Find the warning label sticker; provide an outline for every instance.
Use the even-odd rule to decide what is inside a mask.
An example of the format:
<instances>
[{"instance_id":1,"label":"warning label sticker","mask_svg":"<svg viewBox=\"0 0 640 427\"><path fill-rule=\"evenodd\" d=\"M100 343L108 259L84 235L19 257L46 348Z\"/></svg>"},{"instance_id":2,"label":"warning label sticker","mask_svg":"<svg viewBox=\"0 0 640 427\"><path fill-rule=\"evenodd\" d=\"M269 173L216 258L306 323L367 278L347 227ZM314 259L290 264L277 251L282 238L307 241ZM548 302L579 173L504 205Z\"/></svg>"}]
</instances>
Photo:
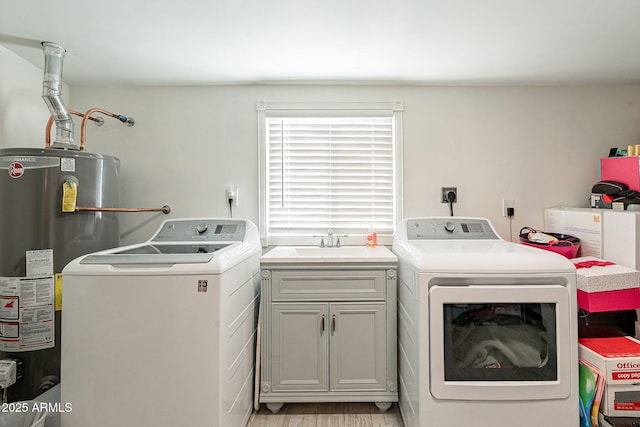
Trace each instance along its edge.
<instances>
[{"instance_id":1,"label":"warning label sticker","mask_svg":"<svg viewBox=\"0 0 640 427\"><path fill-rule=\"evenodd\" d=\"M30 351L53 347L55 343L54 330L54 275L43 277L0 277L0 350L10 352Z\"/></svg>"},{"instance_id":2,"label":"warning label sticker","mask_svg":"<svg viewBox=\"0 0 640 427\"><path fill-rule=\"evenodd\" d=\"M2 295L0 298L0 318L5 319L12 319L17 320L19 317L19 297L11 296L7 297Z\"/></svg>"},{"instance_id":3,"label":"warning label sticker","mask_svg":"<svg viewBox=\"0 0 640 427\"><path fill-rule=\"evenodd\" d=\"M49 276L53 275L53 249L45 249L43 250L36 250L26 251L26 275L30 277L35 276Z\"/></svg>"}]
</instances>

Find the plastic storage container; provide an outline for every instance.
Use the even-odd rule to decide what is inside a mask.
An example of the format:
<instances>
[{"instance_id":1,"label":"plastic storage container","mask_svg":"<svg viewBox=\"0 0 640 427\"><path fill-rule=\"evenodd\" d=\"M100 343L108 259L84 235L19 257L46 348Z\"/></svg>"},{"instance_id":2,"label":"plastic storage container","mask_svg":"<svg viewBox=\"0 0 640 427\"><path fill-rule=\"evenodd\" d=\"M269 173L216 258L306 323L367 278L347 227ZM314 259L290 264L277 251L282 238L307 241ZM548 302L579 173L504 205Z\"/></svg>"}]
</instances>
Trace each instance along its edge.
<instances>
[{"instance_id":1,"label":"plastic storage container","mask_svg":"<svg viewBox=\"0 0 640 427\"><path fill-rule=\"evenodd\" d=\"M555 252L568 258L574 258L576 257L580 247L580 239L574 236L564 234L543 232L558 239L558 242L542 243L531 241L528 236L530 232L538 232L530 227L523 227L520 231L519 238L521 244Z\"/></svg>"}]
</instances>

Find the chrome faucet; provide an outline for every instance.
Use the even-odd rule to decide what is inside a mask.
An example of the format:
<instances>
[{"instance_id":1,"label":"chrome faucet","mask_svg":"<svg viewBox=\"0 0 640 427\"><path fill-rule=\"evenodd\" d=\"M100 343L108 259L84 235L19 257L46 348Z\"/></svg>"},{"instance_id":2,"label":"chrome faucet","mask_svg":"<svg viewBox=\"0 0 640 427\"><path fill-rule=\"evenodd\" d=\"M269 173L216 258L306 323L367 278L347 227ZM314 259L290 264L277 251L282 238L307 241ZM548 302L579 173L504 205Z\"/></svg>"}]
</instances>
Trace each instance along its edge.
<instances>
[{"instance_id":1,"label":"chrome faucet","mask_svg":"<svg viewBox=\"0 0 640 427\"><path fill-rule=\"evenodd\" d=\"M325 238L329 237L328 236L320 235L313 235L314 238L320 238L320 242L319 246L320 248L324 248L328 246L327 245L325 242Z\"/></svg>"},{"instance_id":2,"label":"chrome faucet","mask_svg":"<svg viewBox=\"0 0 640 427\"><path fill-rule=\"evenodd\" d=\"M339 248L341 247L340 237L348 237L348 234L334 234L332 229L328 229L326 236L319 235L315 235L312 237L321 237L319 248L332 248L334 247ZM334 243L334 236L335 238L335 246Z\"/></svg>"}]
</instances>

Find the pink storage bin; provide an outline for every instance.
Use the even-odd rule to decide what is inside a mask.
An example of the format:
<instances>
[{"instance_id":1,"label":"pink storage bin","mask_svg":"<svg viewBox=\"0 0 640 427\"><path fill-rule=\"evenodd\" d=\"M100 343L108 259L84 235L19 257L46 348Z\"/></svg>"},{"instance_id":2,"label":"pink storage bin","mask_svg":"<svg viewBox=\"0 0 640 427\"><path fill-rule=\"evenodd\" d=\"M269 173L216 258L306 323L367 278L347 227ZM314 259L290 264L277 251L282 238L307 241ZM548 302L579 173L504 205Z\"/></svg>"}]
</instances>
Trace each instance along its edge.
<instances>
[{"instance_id":1,"label":"pink storage bin","mask_svg":"<svg viewBox=\"0 0 640 427\"><path fill-rule=\"evenodd\" d=\"M580 239L574 236L556 233L542 232L552 236L558 239L558 243L544 243L534 242L528 239L528 234L531 232L538 232L530 227L523 227L520 231L519 237L520 243L525 245L555 252L568 258L574 258L576 257L580 247Z\"/></svg>"}]
</instances>

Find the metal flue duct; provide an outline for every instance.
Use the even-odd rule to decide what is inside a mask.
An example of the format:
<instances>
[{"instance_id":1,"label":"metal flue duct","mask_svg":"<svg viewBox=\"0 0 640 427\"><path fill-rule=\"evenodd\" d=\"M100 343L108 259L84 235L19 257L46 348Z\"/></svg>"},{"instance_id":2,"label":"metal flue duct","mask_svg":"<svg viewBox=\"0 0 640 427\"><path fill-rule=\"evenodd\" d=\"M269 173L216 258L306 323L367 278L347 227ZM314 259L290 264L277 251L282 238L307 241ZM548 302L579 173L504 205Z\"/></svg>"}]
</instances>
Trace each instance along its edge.
<instances>
[{"instance_id":1,"label":"metal flue duct","mask_svg":"<svg viewBox=\"0 0 640 427\"><path fill-rule=\"evenodd\" d=\"M49 42L42 42L45 59L43 85L43 89L42 96L51 113L54 118L56 126L56 138L51 148L59 148L75 150L79 149L73 138L74 128L72 117L61 99L62 75L62 69L64 56L66 52L64 48L57 44Z\"/></svg>"}]
</instances>

